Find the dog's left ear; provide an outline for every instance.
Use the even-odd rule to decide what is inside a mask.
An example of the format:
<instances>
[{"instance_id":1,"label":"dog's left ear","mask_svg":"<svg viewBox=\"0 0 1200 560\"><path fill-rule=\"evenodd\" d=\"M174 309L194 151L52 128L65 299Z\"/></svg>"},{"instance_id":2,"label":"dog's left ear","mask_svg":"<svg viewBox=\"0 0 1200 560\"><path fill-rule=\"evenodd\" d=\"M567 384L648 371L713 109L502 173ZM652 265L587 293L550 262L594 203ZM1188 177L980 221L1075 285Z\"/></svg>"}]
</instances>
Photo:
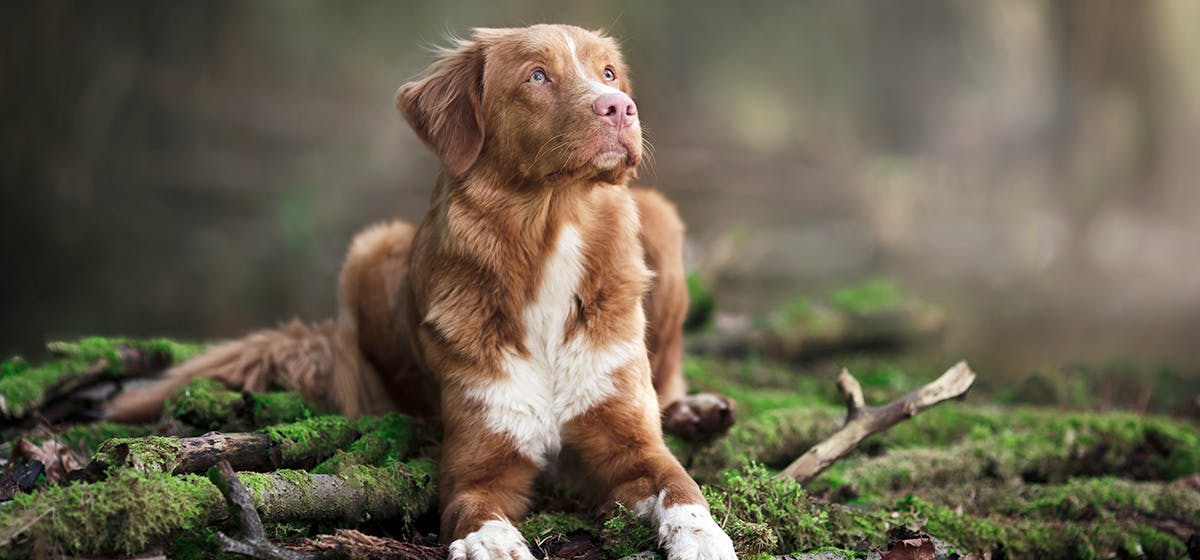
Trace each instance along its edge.
<instances>
[{"instance_id":1,"label":"dog's left ear","mask_svg":"<svg viewBox=\"0 0 1200 560\"><path fill-rule=\"evenodd\" d=\"M459 41L457 47L447 51L427 69L424 78L401 86L395 96L396 106L423 142L435 152L453 177L461 177L470 169L478 158L483 146L485 132L482 103L483 87L484 48L481 41Z\"/></svg>"}]
</instances>

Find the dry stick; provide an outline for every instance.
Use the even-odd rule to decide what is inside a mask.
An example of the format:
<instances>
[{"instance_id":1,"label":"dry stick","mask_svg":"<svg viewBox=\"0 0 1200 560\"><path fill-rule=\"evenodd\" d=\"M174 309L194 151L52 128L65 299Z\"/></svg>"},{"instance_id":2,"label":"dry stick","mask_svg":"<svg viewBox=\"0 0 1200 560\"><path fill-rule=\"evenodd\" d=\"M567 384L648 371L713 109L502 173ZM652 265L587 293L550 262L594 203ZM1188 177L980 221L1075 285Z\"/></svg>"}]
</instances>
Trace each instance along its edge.
<instances>
[{"instance_id":1,"label":"dry stick","mask_svg":"<svg viewBox=\"0 0 1200 560\"><path fill-rule=\"evenodd\" d=\"M221 545L221 551L266 560L306 560L318 558L318 554L307 554L277 547L266 538L261 520L246 487L237 476L229 462L223 460L207 471L208 477L222 493L228 504L231 516L236 515L241 526L242 540L233 539L220 531L216 532L216 536Z\"/></svg>"},{"instance_id":2,"label":"dry stick","mask_svg":"<svg viewBox=\"0 0 1200 560\"><path fill-rule=\"evenodd\" d=\"M843 369L837 380L838 387L845 399L847 407L847 418L842 428L831 436L813 447L778 474L779 478L792 478L802 484L809 482L832 464L846 455L865 439L944 401L961 396L966 393L976 377L965 361L960 361L936 380L886 405L879 407L869 407L865 405L861 385L847 370Z\"/></svg>"}]
</instances>

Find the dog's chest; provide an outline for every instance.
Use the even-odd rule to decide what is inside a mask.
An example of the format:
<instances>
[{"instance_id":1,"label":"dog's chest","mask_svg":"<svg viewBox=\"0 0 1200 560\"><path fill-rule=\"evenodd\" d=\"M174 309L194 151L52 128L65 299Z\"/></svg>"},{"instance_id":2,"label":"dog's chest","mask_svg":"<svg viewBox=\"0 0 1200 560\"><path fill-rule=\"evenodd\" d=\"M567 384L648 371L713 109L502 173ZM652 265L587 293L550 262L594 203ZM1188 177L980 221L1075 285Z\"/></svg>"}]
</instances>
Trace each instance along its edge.
<instances>
[{"instance_id":1,"label":"dog's chest","mask_svg":"<svg viewBox=\"0 0 1200 560\"><path fill-rule=\"evenodd\" d=\"M569 322L576 320L577 293L585 274L585 249L580 231L568 224L560 230L553 250L544 263L536 297L525 307L522 316L524 355L515 349L507 354L501 366L505 379L478 389L475 394L484 402L488 426L494 431L509 435L522 453L539 464L561 449L561 432L564 424L615 394L614 372L645 351L639 340L623 341L602 345L593 344L580 324L568 329Z\"/></svg>"}]
</instances>

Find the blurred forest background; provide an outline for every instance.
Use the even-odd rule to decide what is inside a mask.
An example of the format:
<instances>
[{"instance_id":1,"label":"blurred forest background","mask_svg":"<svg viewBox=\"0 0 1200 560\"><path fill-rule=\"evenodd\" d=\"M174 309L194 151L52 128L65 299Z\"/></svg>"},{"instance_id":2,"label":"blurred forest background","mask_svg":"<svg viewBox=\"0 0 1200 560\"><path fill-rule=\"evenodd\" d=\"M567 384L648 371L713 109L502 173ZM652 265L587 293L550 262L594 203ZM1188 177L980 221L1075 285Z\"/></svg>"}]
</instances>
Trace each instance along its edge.
<instances>
[{"instance_id":1,"label":"blurred forest background","mask_svg":"<svg viewBox=\"0 0 1200 560\"><path fill-rule=\"evenodd\" d=\"M541 0L449 2L188 0L140 3L40 1L3 3L0 17L0 354L35 354L44 340L94 333L208 338L233 336L295 316L312 320L333 315L336 276L344 248L356 229L391 216L417 221L424 210L437 165L393 110L392 92L431 61L428 47L475 27L561 22L606 29L622 41L655 157L640 179L663 188L680 206L693 240L692 262L712 278L725 310L758 313L792 298L871 278L892 278L912 294L946 307L953 321L939 352L949 360L965 357L992 382L1063 364L1169 369L1196 379L1200 369L1200 3L1191 0L700 2L688 0L583 4Z\"/></svg>"}]
</instances>

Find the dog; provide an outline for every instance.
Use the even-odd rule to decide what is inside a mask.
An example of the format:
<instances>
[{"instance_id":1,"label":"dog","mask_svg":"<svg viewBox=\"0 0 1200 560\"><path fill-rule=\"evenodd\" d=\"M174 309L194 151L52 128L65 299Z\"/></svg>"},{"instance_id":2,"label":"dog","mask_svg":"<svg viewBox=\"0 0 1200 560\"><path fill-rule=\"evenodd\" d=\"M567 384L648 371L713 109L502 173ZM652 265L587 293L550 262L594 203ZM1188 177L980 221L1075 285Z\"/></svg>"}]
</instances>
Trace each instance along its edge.
<instances>
[{"instance_id":1,"label":"dog","mask_svg":"<svg viewBox=\"0 0 1200 560\"><path fill-rule=\"evenodd\" d=\"M601 33L563 25L535 25L527 28L481 29L444 51L419 79L402 85L394 96L398 110L442 164L429 209L417 228L399 221L372 226L354 238L341 271L337 322L312 325L297 323L223 344L168 372L166 380L147 389L121 394L107 405L108 419L139 420L157 414L170 390L201 374L255 392L277 384L350 415L396 410L440 418L444 436L440 461L441 538L448 543L451 560L533 558L514 524L527 510L536 477L567 447L575 453L588 481L606 504L624 503L652 521L669 559L734 559L733 543L712 518L699 488L665 446L662 427L684 434L723 432L732 421L733 403L717 395L687 395L682 369L682 327L688 304L683 255L683 224L672 204L654 190L629 188L643 153L641 126L627 68L615 41Z\"/></svg>"}]
</instances>

